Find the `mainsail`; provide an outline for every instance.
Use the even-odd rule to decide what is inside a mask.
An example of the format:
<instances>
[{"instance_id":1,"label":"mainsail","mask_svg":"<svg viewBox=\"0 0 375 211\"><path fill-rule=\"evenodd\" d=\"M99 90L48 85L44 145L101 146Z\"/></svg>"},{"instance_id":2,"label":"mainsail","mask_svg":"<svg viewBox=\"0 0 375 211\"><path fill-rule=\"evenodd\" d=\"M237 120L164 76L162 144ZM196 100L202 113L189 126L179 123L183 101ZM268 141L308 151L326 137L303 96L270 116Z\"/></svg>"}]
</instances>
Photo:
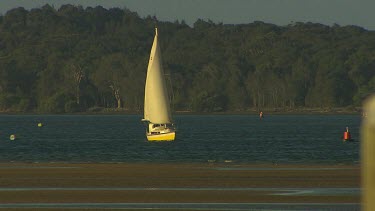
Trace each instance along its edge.
<instances>
[{"instance_id":1,"label":"mainsail","mask_svg":"<svg viewBox=\"0 0 375 211\"><path fill-rule=\"evenodd\" d=\"M163 68L161 62L161 55L159 46L158 42L158 38L157 27L155 30L155 35L151 51L148 65L145 89L144 115L144 119L148 121L153 123L160 124L171 123L172 119L171 120L170 104L166 86Z\"/></svg>"}]
</instances>

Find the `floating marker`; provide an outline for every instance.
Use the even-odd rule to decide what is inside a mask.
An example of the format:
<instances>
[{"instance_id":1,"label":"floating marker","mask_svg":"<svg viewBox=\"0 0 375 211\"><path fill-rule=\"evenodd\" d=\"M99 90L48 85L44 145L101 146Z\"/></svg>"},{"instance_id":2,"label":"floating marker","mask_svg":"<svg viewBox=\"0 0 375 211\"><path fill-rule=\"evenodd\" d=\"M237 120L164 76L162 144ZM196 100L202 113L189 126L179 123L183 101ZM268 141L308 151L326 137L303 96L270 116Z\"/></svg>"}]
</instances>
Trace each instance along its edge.
<instances>
[{"instance_id":1,"label":"floating marker","mask_svg":"<svg viewBox=\"0 0 375 211\"><path fill-rule=\"evenodd\" d=\"M13 141L17 138L16 137L13 133L11 136L10 134L10 140Z\"/></svg>"},{"instance_id":2,"label":"floating marker","mask_svg":"<svg viewBox=\"0 0 375 211\"><path fill-rule=\"evenodd\" d=\"M38 127L42 127L44 125L42 123L38 123Z\"/></svg>"},{"instance_id":3,"label":"floating marker","mask_svg":"<svg viewBox=\"0 0 375 211\"><path fill-rule=\"evenodd\" d=\"M343 141L353 141L353 138L352 140L351 135L349 131L348 127L346 127L346 130L343 135Z\"/></svg>"}]
</instances>

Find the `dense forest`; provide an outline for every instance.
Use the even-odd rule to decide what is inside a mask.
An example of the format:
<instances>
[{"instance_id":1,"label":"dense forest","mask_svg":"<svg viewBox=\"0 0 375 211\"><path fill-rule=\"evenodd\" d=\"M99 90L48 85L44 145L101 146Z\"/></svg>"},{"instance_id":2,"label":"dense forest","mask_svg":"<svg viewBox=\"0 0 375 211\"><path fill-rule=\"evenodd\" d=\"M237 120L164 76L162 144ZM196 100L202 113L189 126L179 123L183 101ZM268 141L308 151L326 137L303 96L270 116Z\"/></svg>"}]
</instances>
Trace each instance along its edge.
<instances>
[{"instance_id":1,"label":"dense forest","mask_svg":"<svg viewBox=\"0 0 375 211\"><path fill-rule=\"evenodd\" d=\"M191 27L183 21L162 22L151 16L143 18L136 13L127 9L95 7L84 8L80 6L64 5L57 9L46 5L29 11L22 8L15 8L0 17L0 112L37 112L54 113L111 110L140 112L143 108L143 98L148 59L156 24L158 28L165 73L173 110L178 111L216 112L225 111L245 111L254 109L275 108L285 109L353 107L361 105L364 98L375 91L375 31L369 31L357 26L330 26L314 23L295 23L285 26L279 26L258 21L247 24L230 25L199 19Z\"/></svg>"}]
</instances>

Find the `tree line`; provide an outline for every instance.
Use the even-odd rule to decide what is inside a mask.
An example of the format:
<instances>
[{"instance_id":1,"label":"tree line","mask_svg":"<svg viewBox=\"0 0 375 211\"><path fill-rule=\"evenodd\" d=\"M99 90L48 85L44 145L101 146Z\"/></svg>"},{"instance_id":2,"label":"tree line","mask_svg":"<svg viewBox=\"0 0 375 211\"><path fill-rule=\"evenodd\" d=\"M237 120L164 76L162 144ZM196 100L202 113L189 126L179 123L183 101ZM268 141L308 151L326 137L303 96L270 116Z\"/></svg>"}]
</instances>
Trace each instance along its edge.
<instances>
[{"instance_id":1,"label":"tree line","mask_svg":"<svg viewBox=\"0 0 375 211\"><path fill-rule=\"evenodd\" d=\"M37 112L58 113L101 110L105 109L139 111L143 110L144 88L148 59L156 25L159 31L164 70L173 110L195 111L200 112L243 111L251 109L276 108L288 109L303 108L326 108L359 106L365 97L375 92L375 31L370 31L357 26L330 26L314 23L294 23L283 27L258 21L247 24L225 24L199 19L191 27L183 21L162 22L151 16L141 18L136 12L118 8L106 9L100 6L83 8L82 6L64 5L57 9L47 4L43 7L27 10L21 7L10 10L4 15L0 16L0 112Z\"/></svg>"}]
</instances>

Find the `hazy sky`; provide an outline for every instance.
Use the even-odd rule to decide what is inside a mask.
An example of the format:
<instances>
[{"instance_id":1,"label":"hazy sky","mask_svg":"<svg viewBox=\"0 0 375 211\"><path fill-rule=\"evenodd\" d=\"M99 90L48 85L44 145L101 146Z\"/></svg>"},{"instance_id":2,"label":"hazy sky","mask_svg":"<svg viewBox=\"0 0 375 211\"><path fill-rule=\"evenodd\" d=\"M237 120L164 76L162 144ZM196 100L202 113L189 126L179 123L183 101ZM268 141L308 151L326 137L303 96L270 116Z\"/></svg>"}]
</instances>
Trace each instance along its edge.
<instances>
[{"instance_id":1,"label":"hazy sky","mask_svg":"<svg viewBox=\"0 0 375 211\"><path fill-rule=\"evenodd\" d=\"M123 8L126 7L132 11L136 12L142 17L149 15L155 15L160 20L164 21L185 20L187 24L192 25L199 17L205 20L210 19L215 22L232 23L249 23L255 21L262 21L279 25L286 25L293 22L309 22L322 23L328 25L336 23L340 25L354 25L361 26L370 30L375 30L375 0L0 0L0 13L5 14L9 9L20 6L29 9L42 6L47 3L58 8L63 4L69 4L87 6L94 6L101 5L106 8L117 7Z\"/></svg>"}]
</instances>

